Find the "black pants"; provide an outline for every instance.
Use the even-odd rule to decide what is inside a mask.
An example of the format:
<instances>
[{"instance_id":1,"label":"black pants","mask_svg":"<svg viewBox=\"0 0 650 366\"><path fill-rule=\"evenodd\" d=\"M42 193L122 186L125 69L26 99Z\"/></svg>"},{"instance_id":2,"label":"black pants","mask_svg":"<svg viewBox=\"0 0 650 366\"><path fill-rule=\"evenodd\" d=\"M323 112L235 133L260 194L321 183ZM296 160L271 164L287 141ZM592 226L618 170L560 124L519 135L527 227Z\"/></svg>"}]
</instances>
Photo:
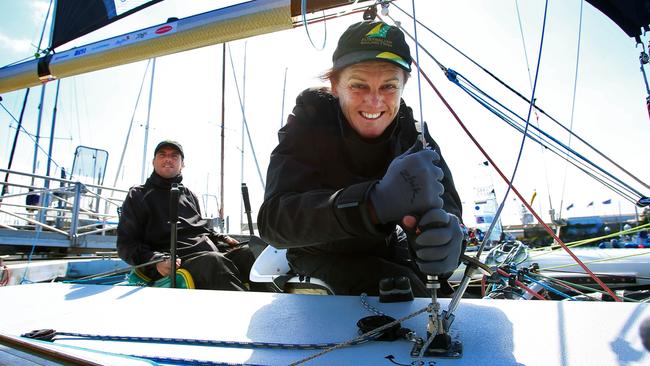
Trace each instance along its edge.
<instances>
[{"instance_id":1,"label":"black pants","mask_svg":"<svg viewBox=\"0 0 650 366\"><path fill-rule=\"evenodd\" d=\"M200 252L189 256L181 262L181 268L187 269L193 277L196 288L201 289L226 290L245 291L249 289L255 291L266 291L266 285L250 282L249 277L250 271L255 260L254 256L248 245L241 245L234 248L225 247L219 244L219 251L210 251Z\"/></svg>"}]
</instances>

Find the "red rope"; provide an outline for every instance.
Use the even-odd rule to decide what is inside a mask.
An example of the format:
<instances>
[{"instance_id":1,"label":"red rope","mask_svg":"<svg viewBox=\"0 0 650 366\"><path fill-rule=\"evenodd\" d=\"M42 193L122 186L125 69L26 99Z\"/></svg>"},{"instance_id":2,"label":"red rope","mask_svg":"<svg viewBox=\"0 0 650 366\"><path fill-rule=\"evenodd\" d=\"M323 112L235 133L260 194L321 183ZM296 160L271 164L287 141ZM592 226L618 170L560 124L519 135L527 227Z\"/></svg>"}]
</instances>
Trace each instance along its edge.
<instances>
[{"instance_id":1,"label":"red rope","mask_svg":"<svg viewBox=\"0 0 650 366\"><path fill-rule=\"evenodd\" d=\"M530 205L498 167L467 128L453 109L428 77L415 61L413 61L420 73L426 80L443 103L454 117L461 127L505 182L510 186L512 190L522 203L544 228L554 239L574 260L586 273L618 302L622 302L622 300L585 265L565 244L542 219Z\"/></svg>"}]
</instances>

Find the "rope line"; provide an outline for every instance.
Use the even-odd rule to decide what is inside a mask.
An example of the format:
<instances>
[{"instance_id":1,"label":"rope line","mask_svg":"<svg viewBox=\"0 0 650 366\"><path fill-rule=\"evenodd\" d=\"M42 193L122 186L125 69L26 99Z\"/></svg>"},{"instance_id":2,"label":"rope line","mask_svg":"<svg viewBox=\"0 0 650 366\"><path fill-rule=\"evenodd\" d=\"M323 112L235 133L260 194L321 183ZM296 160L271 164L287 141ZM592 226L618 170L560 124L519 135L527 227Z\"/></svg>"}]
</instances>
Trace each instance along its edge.
<instances>
[{"instance_id":1,"label":"rope line","mask_svg":"<svg viewBox=\"0 0 650 366\"><path fill-rule=\"evenodd\" d=\"M318 47L314 44L313 40L310 34L308 25L306 13L307 9L307 0L301 0L301 13L303 25L305 29L306 33L311 44L317 51L322 51L325 47L327 39L327 24L328 23L324 22L324 36L322 46ZM324 18L324 11L323 16Z\"/></svg>"},{"instance_id":2,"label":"rope line","mask_svg":"<svg viewBox=\"0 0 650 366\"><path fill-rule=\"evenodd\" d=\"M553 122L560 128L570 134L586 146L622 172L644 187L650 190L650 185L643 181L614 161L598 149L589 143L581 137L567 128L555 118L549 114L535 103L534 104L534 108ZM459 49L424 24L419 21L416 22L430 33L440 40L488 75L508 90L530 105L530 100L502 80ZM410 18L410 14L402 9L396 4L391 4L405 15ZM441 65L434 57L429 54L439 66ZM650 89L648 93L650 96ZM645 73L643 69L641 70Z\"/></svg>"},{"instance_id":3,"label":"rope line","mask_svg":"<svg viewBox=\"0 0 650 366\"><path fill-rule=\"evenodd\" d=\"M526 200L514 186L512 186L513 193L519 198L522 203L543 227L545 231L551 235L574 260L605 290L617 301L621 300L599 279L570 251L563 242L528 203ZM482 154L494 168L500 177L509 184L509 180L508 179L474 136L465 125L455 111L440 92L425 72L420 69L421 74L429 84L435 93L459 124L462 129L477 147Z\"/></svg>"}]
</instances>

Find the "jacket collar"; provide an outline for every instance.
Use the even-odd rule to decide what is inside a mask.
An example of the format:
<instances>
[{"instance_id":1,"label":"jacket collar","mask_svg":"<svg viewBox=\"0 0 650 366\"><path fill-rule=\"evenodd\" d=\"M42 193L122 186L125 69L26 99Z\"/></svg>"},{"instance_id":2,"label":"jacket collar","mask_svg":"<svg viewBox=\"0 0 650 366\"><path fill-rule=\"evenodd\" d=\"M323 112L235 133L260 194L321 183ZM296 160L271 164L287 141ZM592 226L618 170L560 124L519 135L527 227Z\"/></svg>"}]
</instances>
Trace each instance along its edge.
<instances>
[{"instance_id":1,"label":"jacket collar","mask_svg":"<svg viewBox=\"0 0 650 366\"><path fill-rule=\"evenodd\" d=\"M180 183L182 180L182 174L172 178L164 178L159 175L154 171L147 180L146 185L153 185L154 187L166 189L170 189L173 183Z\"/></svg>"}]
</instances>

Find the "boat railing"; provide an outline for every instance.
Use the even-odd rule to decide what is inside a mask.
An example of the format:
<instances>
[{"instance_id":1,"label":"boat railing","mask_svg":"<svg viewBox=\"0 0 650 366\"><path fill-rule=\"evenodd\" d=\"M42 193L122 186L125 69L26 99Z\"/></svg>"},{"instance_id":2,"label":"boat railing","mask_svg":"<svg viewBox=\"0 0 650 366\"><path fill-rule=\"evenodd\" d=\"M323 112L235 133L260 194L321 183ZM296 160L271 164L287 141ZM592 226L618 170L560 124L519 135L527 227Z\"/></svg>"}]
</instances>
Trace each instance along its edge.
<instances>
[{"instance_id":1,"label":"boat railing","mask_svg":"<svg viewBox=\"0 0 650 366\"><path fill-rule=\"evenodd\" d=\"M9 178L3 183L2 194L0 198L0 228L11 232L20 231L31 231L35 233L51 232L63 235L71 247L76 246L79 239L85 236L104 235L116 229L119 219L118 211L128 190L81 182L77 180L70 180L8 170L0 168L0 173L5 173ZM43 184L39 186L36 182Z\"/></svg>"}]
</instances>

